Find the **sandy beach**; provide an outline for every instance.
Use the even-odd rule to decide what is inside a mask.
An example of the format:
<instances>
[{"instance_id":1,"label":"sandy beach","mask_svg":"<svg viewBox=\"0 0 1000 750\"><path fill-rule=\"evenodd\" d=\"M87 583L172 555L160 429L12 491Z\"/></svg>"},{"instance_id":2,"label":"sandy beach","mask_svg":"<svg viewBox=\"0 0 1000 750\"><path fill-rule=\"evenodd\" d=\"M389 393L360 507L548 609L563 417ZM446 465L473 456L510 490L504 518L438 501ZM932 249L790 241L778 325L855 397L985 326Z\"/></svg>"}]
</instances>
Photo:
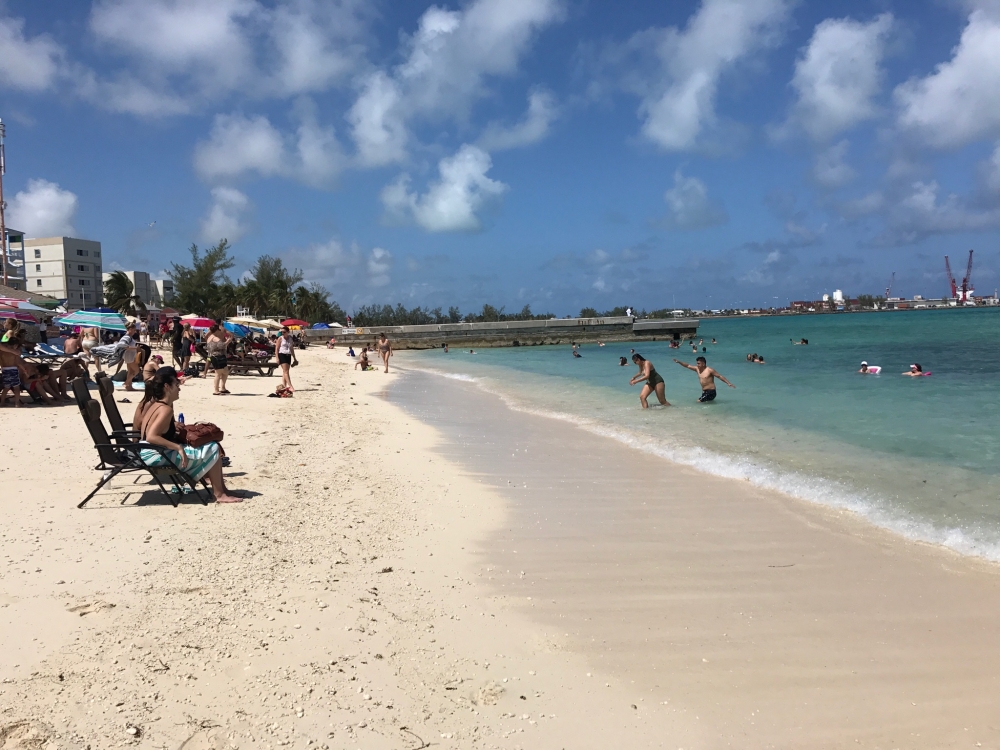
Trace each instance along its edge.
<instances>
[{"instance_id":1,"label":"sandy beach","mask_svg":"<svg viewBox=\"0 0 1000 750\"><path fill-rule=\"evenodd\" d=\"M1 467L4 557L0 582L0 748L448 748L997 747L997 741L1000 580L997 567L892 536L850 516L674 465L563 423L513 412L487 393L421 373L357 372L343 352L309 348L292 374L298 391L291 400L264 398L277 382L274 378L232 378L229 397L212 398L210 381L184 385L178 407L189 421L210 420L225 429L229 485L251 497L237 506L201 505L188 496L176 509L143 484L117 480L81 510L74 508L98 479L94 451L75 406L0 410L0 423L11 440Z\"/></svg>"}]
</instances>

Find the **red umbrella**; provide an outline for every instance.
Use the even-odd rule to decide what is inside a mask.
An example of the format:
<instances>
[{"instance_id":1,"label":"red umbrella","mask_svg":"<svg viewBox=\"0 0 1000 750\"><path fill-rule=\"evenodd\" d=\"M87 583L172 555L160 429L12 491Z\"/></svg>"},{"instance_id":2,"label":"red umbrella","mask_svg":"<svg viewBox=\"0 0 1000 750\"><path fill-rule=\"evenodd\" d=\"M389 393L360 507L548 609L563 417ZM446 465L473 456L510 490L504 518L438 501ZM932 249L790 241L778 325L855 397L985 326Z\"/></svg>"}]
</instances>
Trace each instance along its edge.
<instances>
[{"instance_id":1,"label":"red umbrella","mask_svg":"<svg viewBox=\"0 0 1000 750\"><path fill-rule=\"evenodd\" d=\"M215 324L215 321L211 319L202 317L196 317L194 318L182 318L181 323L184 324L190 324L192 329L208 329Z\"/></svg>"},{"instance_id":2,"label":"red umbrella","mask_svg":"<svg viewBox=\"0 0 1000 750\"><path fill-rule=\"evenodd\" d=\"M281 322L283 326L293 327L291 326L307 327L309 324L305 321L297 319L288 319Z\"/></svg>"}]
</instances>

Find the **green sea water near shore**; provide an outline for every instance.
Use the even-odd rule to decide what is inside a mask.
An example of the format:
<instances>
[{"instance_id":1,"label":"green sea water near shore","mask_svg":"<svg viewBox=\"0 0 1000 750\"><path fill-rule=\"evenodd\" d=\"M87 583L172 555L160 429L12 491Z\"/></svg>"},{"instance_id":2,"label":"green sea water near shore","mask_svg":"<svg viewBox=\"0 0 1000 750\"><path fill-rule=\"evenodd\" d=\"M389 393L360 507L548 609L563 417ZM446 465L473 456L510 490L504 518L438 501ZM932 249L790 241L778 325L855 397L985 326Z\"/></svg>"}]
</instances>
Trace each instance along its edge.
<instances>
[{"instance_id":1,"label":"green sea water near shore","mask_svg":"<svg viewBox=\"0 0 1000 750\"><path fill-rule=\"evenodd\" d=\"M975 309L703 320L699 330L709 363L738 386L733 390L720 383L719 398L711 404L695 404L700 391L696 375L671 362L674 357L692 363L695 356L687 342L677 351L664 342L618 342L582 346L582 358L573 358L569 345L511 348L417 353L409 360L412 367L475 383L501 397L513 408L565 420L642 450L718 475L742 479L817 503L851 510L906 537L941 544L963 553L1000 561L1000 309ZM619 367L618 361L633 348L651 360L664 378L671 408L638 409L638 386L628 386L636 366ZM913 379L900 375L915 361L932 375ZM878 376L857 374L861 360L884 368ZM756 352L766 357L766 365L748 364L746 354ZM793 346L790 340L809 339L809 346Z\"/></svg>"}]
</instances>

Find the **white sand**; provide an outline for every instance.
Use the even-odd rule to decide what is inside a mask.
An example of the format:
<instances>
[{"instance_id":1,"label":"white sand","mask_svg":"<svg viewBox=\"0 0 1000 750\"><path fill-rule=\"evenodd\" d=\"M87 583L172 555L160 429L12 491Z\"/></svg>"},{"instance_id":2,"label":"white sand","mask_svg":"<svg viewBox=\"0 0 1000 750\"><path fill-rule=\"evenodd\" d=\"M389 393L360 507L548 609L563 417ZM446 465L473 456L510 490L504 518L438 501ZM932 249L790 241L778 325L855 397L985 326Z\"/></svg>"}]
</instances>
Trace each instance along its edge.
<instances>
[{"instance_id":1,"label":"white sand","mask_svg":"<svg viewBox=\"0 0 1000 750\"><path fill-rule=\"evenodd\" d=\"M231 487L256 495L238 506L203 506L188 498L176 509L147 487L124 478L98 494L84 511L74 507L97 481L95 453L75 405L0 410L6 457L0 465L3 558L0 568L0 748L105 748L126 745L148 748L411 748L426 747L578 748L703 747L698 720L667 711L629 682L598 674L582 654L570 651L481 583L483 544L507 519L501 497L432 451L439 436L377 396L396 374L353 372L342 351L309 349L292 373L299 392L290 400L263 398L278 379L231 378L229 397L212 397L210 380L185 384L178 407L190 421L211 420L225 429Z\"/></svg>"}]
</instances>

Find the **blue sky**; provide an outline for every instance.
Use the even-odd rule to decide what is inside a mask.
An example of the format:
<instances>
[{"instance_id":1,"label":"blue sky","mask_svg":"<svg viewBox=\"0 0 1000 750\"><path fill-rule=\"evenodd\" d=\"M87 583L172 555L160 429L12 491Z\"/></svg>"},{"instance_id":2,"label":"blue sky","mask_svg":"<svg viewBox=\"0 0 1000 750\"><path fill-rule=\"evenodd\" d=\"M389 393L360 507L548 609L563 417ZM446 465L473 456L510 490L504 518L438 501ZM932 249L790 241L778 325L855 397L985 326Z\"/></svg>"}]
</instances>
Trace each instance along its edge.
<instances>
[{"instance_id":1,"label":"blue sky","mask_svg":"<svg viewBox=\"0 0 1000 750\"><path fill-rule=\"evenodd\" d=\"M186 257L186 246L230 238L240 273L261 253L277 254L327 288L346 309L376 301L477 308L484 303L569 314L583 307L718 307L781 304L841 288L849 294L881 293L895 270L895 294L944 293L943 254L962 270L969 248L977 249L973 281L981 294L1000 286L1000 4L997 0L873 1L711 0L666 3L541 0L483 0L446 4L300 0L0 0L0 114L7 126L7 222L33 236L68 234L102 241L106 266L155 272Z\"/></svg>"}]
</instances>

